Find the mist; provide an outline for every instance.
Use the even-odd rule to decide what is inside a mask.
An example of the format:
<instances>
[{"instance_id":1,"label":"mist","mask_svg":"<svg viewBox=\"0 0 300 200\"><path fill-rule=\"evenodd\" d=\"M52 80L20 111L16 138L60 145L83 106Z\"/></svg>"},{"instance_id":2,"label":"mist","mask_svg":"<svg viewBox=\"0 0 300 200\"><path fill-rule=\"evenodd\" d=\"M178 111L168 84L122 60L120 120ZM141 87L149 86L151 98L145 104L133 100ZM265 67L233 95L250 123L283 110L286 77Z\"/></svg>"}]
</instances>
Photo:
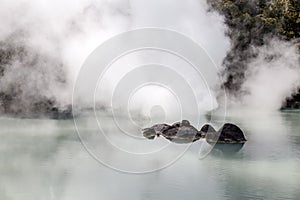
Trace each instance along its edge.
<instances>
[{"instance_id":1,"label":"mist","mask_svg":"<svg viewBox=\"0 0 300 200\"><path fill-rule=\"evenodd\" d=\"M229 46L229 40L224 34L225 27L222 17L214 12L208 12L208 5L203 1L191 0L185 1L163 0L145 1L133 0L129 1L113 0L103 0L97 1L87 0L43 1L25 0L12 1L4 0L0 9L0 21L2 28L0 32L1 50L2 54L1 65L0 91L2 98L1 108L2 112L29 113L33 110L50 107L57 107L62 110L71 103L72 89L81 66L92 51L103 42L112 37L125 31L146 27L157 27L176 31L189 37L203 47L219 68ZM216 89L222 83L215 82ZM185 78L193 80L191 72L189 77ZM101 99L101 103L106 104L105 99ZM165 99L166 94L162 94L162 99ZM108 92L114 88L107 88ZM216 108L214 106L205 110ZM119 72L115 72L116 78ZM144 99L148 99L147 94ZM205 108L206 104L201 106Z\"/></svg>"},{"instance_id":2,"label":"mist","mask_svg":"<svg viewBox=\"0 0 300 200\"><path fill-rule=\"evenodd\" d=\"M5 113L30 113L35 110L46 112L53 109L64 110L71 104L73 86L82 65L95 48L110 38L129 30L152 27L160 28L175 31L188 37L202 47L215 64L219 71L214 74L216 82L211 85L212 97L208 94L205 88L199 84L199 78L182 63L161 53L148 52L134 55L116 64L120 66L109 72L105 79L105 91L107 95L100 96L97 100L100 107L110 107L110 101L106 97L113 92L114 88L125 74L152 60L163 63L168 60L175 70L183 75L186 81L190 83L196 93L202 100L198 102L201 111L206 112L216 109L220 106L216 96L225 95L222 89L224 82L217 78L221 74L244 74L244 77L236 77L239 82L234 86L239 88L236 92L227 94L232 107L256 108L266 110L279 110L286 98L291 96L300 86L299 59L299 51L293 41L285 41L270 34L262 38L265 44L259 46L254 44L244 51L233 50L238 42L238 37L226 37L231 28L226 25L223 17L216 12L212 11L205 1L190 0L186 1L172 0L154 1L138 0L123 1L119 0L102 0L96 1L88 0L42 1L24 0L12 1L4 0L3 5L0 9L0 22L2 26L0 33L1 54L0 71L0 112ZM165 109L169 112L177 110L174 97L161 88L156 90L157 86L148 86L144 91L139 92L139 97L134 100L133 110L149 115L152 107L166 105ZM146 81L150 81L151 77L146 74L138 74ZM157 97L155 101L150 100L157 90Z\"/></svg>"},{"instance_id":3,"label":"mist","mask_svg":"<svg viewBox=\"0 0 300 200\"><path fill-rule=\"evenodd\" d=\"M245 81L242 85L242 91L244 92L241 96L242 105L248 108L253 109L271 111L278 110L281 108L287 97L289 97L296 93L300 85L300 63L299 50L295 43L280 40L273 38L265 45L261 47L253 47L253 51L258 53L257 57L249 62L245 75Z\"/></svg>"},{"instance_id":4,"label":"mist","mask_svg":"<svg viewBox=\"0 0 300 200\"><path fill-rule=\"evenodd\" d=\"M260 1L256 0L250 1L213 1L207 0L210 6L224 17L224 22L227 27L225 30L226 34L230 39L230 48L223 61L222 68L220 72L224 80L222 86L226 91L230 108L266 111L277 111L281 109L293 108L297 108L298 101L295 97L299 92L299 43L297 18L298 14L292 15L299 11L297 7L300 3L293 1L278 1L266 0ZM294 18L289 16L296 16Z\"/></svg>"}]
</instances>

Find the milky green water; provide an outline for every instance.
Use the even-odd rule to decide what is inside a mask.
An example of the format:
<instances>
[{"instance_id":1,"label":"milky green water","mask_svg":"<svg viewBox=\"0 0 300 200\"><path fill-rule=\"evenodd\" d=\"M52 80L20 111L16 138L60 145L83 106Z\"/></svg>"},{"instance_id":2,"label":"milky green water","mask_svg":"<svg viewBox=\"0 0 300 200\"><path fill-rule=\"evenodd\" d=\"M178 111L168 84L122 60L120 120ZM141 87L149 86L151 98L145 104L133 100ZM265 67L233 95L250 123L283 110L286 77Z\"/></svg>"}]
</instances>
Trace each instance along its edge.
<instances>
[{"instance_id":1,"label":"milky green water","mask_svg":"<svg viewBox=\"0 0 300 200\"><path fill-rule=\"evenodd\" d=\"M123 173L112 169L102 164L90 155L79 140L72 120L57 121L53 120L41 120L0 118L0 200L77 200L81 199L96 200L122 200L126 199L135 200L150 200L183 199L188 200L211 199L300 199L300 112L296 111L268 113L244 113L240 111L228 115L227 120L238 124L244 131L248 141L238 153L231 155L225 154L219 151L213 151L205 158L199 159L198 148L202 142L194 143L188 151L174 163L164 169L151 173L137 174ZM123 156L116 151L111 151L89 136L94 130L88 126L88 120L84 118L86 127L82 129L88 136L83 140L92 140L100 149L101 159L119 168L137 170L141 168L149 167L148 163L136 163L132 157ZM122 148L140 153L145 146L149 151L166 142L163 138L153 141L139 139L119 143ZM171 154L161 153L150 163L150 167L160 167ZM107 136L114 135L117 131L109 129L109 119L103 117L102 121L106 122ZM115 139L116 143L121 142Z\"/></svg>"}]
</instances>

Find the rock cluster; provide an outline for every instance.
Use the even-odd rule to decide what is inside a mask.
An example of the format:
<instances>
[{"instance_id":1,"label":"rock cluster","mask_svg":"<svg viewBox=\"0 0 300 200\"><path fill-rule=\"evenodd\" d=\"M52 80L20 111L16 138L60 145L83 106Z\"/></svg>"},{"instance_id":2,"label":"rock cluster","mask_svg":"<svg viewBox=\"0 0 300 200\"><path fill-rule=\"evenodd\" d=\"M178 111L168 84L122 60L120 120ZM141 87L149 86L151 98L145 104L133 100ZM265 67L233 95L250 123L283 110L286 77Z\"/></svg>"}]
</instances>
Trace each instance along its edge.
<instances>
[{"instance_id":1,"label":"rock cluster","mask_svg":"<svg viewBox=\"0 0 300 200\"><path fill-rule=\"evenodd\" d=\"M171 141L178 143L187 143L196 141L204 137L208 143L231 144L242 144L247 141L242 130L237 126L233 124L228 123L224 124L217 132L210 124L205 124L199 131L194 127L190 123L188 120L182 120L182 122L178 122L171 125L165 124L156 124L149 128L142 129L143 136L149 139L153 139L156 137L162 136Z\"/></svg>"}]
</instances>

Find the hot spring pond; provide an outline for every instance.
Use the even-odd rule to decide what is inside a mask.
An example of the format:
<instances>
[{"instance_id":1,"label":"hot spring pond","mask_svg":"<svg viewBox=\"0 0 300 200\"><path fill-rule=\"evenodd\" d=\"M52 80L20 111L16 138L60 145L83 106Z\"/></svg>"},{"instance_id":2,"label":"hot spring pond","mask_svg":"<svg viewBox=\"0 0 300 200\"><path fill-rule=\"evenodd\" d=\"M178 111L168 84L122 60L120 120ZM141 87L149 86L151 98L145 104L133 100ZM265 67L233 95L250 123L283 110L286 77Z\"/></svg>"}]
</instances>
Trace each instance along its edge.
<instances>
[{"instance_id":1,"label":"hot spring pond","mask_svg":"<svg viewBox=\"0 0 300 200\"><path fill-rule=\"evenodd\" d=\"M117 134L118 131L110 127L109 117L103 116L100 120L104 121L105 138L112 141L120 148L112 151L106 145L95 139L92 133L95 129L89 126L88 116L80 123L81 139L88 142L81 142L76 132L73 120L22 119L0 118L1 137L0 144L0 200L77 200L81 199L96 200L117 200L121 199L140 200L173 200L226 199L230 200L251 199L300 199L300 111L287 111L265 114L232 114L228 116L227 120L234 122L242 128L248 140L241 150L235 154L226 154L219 151L213 151L204 158L199 159L199 149L201 142L193 143L187 151L172 163L164 168L159 170L165 163L173 161L169 156L176 147L164 149L164 153L155 152L149 160L134 160L132 156L119 155L120 149L127 149L127 153L134 152L144 156L143 150L151 154L157 147L169 143L161 137L155 141L145 140L136 135L126 135L133 140L128 140ZM143 169L155 169L156 166L157 171L150 173L142 173L134 174L125 172ZM180 151L184 146L177 145Z\"/></svg>"}]
</instances>

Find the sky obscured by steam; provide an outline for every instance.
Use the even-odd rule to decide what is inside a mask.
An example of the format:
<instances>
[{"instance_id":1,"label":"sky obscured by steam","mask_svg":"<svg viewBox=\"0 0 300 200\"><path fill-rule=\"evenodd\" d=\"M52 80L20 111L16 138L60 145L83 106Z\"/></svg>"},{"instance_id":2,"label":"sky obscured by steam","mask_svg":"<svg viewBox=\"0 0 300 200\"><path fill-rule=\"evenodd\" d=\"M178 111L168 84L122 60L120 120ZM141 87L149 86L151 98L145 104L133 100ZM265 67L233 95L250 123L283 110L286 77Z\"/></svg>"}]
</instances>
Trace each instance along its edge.
<instances>
[{"instance_id":1,"label":"sky obscured by steam","mask_svg":"<svg viewBox=\"0 0 300 200\"><path fill-rule=\"evenodd\" d=\"M1 28L0 33L1 53L6 55L6 60L2 58L1 65L4 70L0 80L0 92L14 96L14 106L21 111L26 108L31 109L30 105L34 102L42 101L46 99L54 99L57 106L62 107L71 103L73 85L81 66L90 53L103 42L119 33L130 30L146 27L155 27L174 30L186 35L203 47L218 67L222 67L222 63L230 47L230 40L225 36L226 26L223 22L223 17L215 12L208 12L208 6L205 1L191 0L182 1L178 0L78 0L55 0L51 1L19 0L15 1L3 0L0 9L0 20ZM253 48L259 56L247 64L246 75L241 94L234 101L233 105L240 104L244 106L257 107L268 109L278 109L286 97L291 95L299 85L300 80L299 59L296 47L291 43L274 40L259 48ZM217 94L217 88L223 84L219 82L214 89Z\"/></svg>"},{"instance_id":2,"label":"sky obscured by steam","mask_svg":"<svg viewBox=\"0 0 300 200\"><path fill-rule=\"evenodd\" d=\"M73 85L81 66L86 58L96 47L109 38L124 31L147 27L155 27L174 30L184 34L203 46L216 64L220 66L230 42L224 35L224 25L220 16L213 12L207 13L208 8L205 2L193 0L183 1L166 0L162 1L156 0L152 1L140 0L123 1L119 0L102 0L98 1L82 0L48 1L44 0L38 1L31 0L27 1L23 0L13 1L4 0L0 9L0 21L2 28L0 32L0 38L3 52L8 52L9 62L4 65L4 73L0 80L1 84L0 91L17 97L16 105L20 110L33 102L49 99L54 99L58 106L70 104Z\"/></svg>"}]
</instances>

